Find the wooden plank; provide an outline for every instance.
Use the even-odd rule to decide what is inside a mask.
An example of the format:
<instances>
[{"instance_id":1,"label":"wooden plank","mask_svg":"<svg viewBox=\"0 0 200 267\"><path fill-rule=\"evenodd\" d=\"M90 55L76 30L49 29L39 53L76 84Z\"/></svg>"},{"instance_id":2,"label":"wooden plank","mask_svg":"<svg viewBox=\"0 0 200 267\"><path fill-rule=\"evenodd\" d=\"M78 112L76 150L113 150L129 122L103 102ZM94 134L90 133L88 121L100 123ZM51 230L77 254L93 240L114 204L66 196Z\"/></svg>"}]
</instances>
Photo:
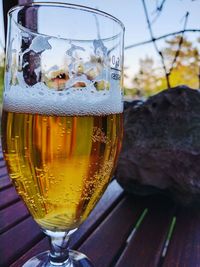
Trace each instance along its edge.
<instances>
[{"instance_id":1,"label":"wooden plank","mask_svg":"<svg viewBox=\"0 0 200 267\"><path fill-rule=\"evenodd\" d=\"M188 208L181 208L178 210L175 228L172 237L164 262L163 267L180 267L178 266L185 267L200 267L200 213L198 207L194 208L190 207Z\"/></svg>"},{"instance_id":2,"label":"wooden plank","mask_svg":"<svg viewBox=\"0 0 200 267\"><path fill-rule=\"evenodd\" d=\"M0 178L4 176L8 175L7 167L5 166L1 168L0 169Z\"/></svg>"},{"instance_id":3,"label":"wooden plank","mask_svg":"<svg viewBox=\"0 0 200 267\"><path fill-rule=\"evenodd\" d=\"M6 208L7 209L0 210L0 234L1 234L17 224L29 216L29 213L22 201L18 201L18 202Z\"/></svg>"},{"instance_id":4,"label":"wooden plank","mask_svg":"<svg viewBox=\"0 0 200 267\"><path fill-rule=\"evenodd\" d=\"M78 246L90 235L92 231L94 231L95 227L100 224L103 219L108 215L110 211L121 199L123 194L123 190L122 189L116 181L112 181L110 185L108 187L101 199L98 203L94 210L91 213L88 218L79 228L72 237L71 240L70 245L73 249L77 249ZM10 266L15 267L22 266L27 260L41 252L47 250L49 247L47 238L45 238L45 239L38 243L20 258L12 265Z\"/></svg>"},{"instance_id":5,"label":"wooden plank","mask_svg":"<svg viewBox=\"0 0 200 267\"><path fill-rule=\"evenodd\" d=\"M0 156L0 168L4 167L6 165L4 160L3 159L2 160ZM1 155L1 151L0 153Z\"/></svg>"},{"instance_id":6,"label":"wooden plank","mask_svg":"<svg viewBox=\"0 0 200 267\"><path fill-rule=\"evenodd\" d=\"M19 200L19 196L18 196L14 187L13 187L6 189L2 191L0 191L0 210L6 207Z\"/></svg>"},{"instance_id":7,"label":"wooden plank","mask_svg":"<svg viewBox=\"0 0 200 267\"><path fill-rule=\"evenodd\" d=\"M6 176L0 177L0 191L9 187L12 186L12 183L8 175L4 175Z\"/></svg>"},{"instance_id":8,"label":"wooden plank","mask_svg":"<svg viewBox=\"0 0 200 267\"><path fill-rule=\"evenodd\" d=\"M146 266L155 267L159 266L160 260L170 224L172 220L174 212L174 205L170 202L163 198L158 197L148 198L146 200L148 210L147 213L136 232L133 232L128 240L127 245L118 262L115 267L131 267L135 266L146 267Z\"/></svg>"},{"instance_id":9,"label":"wooden plank","mask_svg":"<svg viewBox=\"0 0 200 267\"><path fill-rule=\"evenodd\" d=\"M28 4L34 2L31 0L20 0L18 1L20 5Z\"/></svg>"},{"instance_id":10,"label":"wooden plank","mask_svg":"<svg viewBox=\"0 0 200 267\"><path fill-rule=\"evenodd\" d=\"M87 219L85 223L84 223L80 226L78 231L73 235L73 239L71 241L70 246L74 249L75 249L81 245L81 244L97 226L108 214L118 202L119 202L123 195L123 190L116 181L117 180L113 180L96 206Z\"/></svg>"},{"instance_id":11,"label":"wooden plank","mask_svg":"<svg viewBox=\"0 0 200 267\"><path fill-rule=\"evenodd\" d=\"M144 209L143 202L138 202L138 198L127 197L121 201L103 222L99 226L87 240L81 246L78 250L84 253L90 258L93 263L95 267L105 267L112 266L112 263L116 257L117 257L125 243L133 227L140 215Z\"/></svg>"},{"instance_id":12,"label":"wooden plank","mask_svg":"<svg viewBox=\"0 0 200 267\"><path fill-rule=\"evenodd\" d=\"M47 238L44 238L34 246L28 251L29 252L25 254L21 257L15 262L8 267L17 267L21 266L27 261L36 255L49 249L49 243Z\"/></svg>"},{"instance_id":13,"label":"wooden plank","mask_svg":"<svg viewBox=\"0 0 200 267\"><path fill-rule=\"evenodd\" d=\"M0 236L0 267L4 267L8 266L21 256L29 249L40 240L44 237L40 229L36 223L34 222L32 218L28 218L8 231L4 233Z\"/></svg>"}]
</instances>

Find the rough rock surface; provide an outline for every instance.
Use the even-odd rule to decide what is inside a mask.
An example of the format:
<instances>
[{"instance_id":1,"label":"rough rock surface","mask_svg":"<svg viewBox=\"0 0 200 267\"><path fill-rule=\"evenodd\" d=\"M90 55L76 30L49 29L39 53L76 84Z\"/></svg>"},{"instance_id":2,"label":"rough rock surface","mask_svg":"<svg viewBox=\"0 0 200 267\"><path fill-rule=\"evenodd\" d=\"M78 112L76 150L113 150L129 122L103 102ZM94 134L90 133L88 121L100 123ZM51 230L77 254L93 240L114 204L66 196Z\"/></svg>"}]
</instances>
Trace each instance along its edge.
<instances>
[{"instance_id":1,"label":"rough rock surface","mask_svg":"<svg viewBox=\"0 0 200 267\"><path fill-rule=\"evenodd\" d=\"M126 105L127 106L124 117L124 137L123 144L116 172L116 176L119 183L129 192L141 194L148 194L156 192L162 192L176 199L185 204L196 202L200 202L200 91L192 89L185 86L181 86L169 89L151 97L145 102L134 101L130 104Z\"/></svg>"}]
</instances>

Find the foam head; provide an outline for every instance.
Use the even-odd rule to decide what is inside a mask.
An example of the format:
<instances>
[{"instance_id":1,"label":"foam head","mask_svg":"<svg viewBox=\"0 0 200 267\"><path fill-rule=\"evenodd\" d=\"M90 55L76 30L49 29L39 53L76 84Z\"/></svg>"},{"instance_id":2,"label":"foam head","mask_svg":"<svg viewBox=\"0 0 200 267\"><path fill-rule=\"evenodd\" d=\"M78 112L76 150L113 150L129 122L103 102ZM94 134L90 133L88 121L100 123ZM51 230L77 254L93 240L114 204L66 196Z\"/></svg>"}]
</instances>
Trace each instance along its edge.
<instances>
[{"instance_id":1,"label":"foam head","mask_svg":"<svg viewBox=\"0 0 200 267\"><path fill-rule=\"evenodd\" d=\"M82 88L71 88L67 90L61 91L50 89L43 83L38 83L33 86L20 87L19 85L12 86L4 92L4 101L3 108L8 111L13 112L22 113L26 113L63 116L66 115L97 115L119 113L123 112L123 107L121 91L119 85L116 81L112 81L111 85L109 90L102 90L98 91L92 84L90 86Z\"/></svg>"}]
</instances>

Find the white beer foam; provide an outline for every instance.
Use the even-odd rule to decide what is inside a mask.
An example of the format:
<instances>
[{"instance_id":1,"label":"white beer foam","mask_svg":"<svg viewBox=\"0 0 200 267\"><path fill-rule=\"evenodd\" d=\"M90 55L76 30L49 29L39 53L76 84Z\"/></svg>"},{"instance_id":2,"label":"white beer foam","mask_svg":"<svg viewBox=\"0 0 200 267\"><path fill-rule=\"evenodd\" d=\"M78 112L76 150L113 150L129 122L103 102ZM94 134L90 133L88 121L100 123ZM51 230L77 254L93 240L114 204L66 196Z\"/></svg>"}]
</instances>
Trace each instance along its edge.
<instances>
[{"instance_id":1,"label":"white beer foam","mask_svg":"<svg viewBox=\"0 0 200 267\"><path fill-rule=\"evenodd\" d=\"M46 85L42 83L38 83L33 86L21 87L18 85L13 85L4 92L4 102L3 109L11 112L26 113L63 116L64 115L94 115L120 113L123 111L122 94L119 86L119 82L113 81L109 90L97 91L93 85L89 87L81 88L71 88L67 90L61 91L57 91L53 89L49 89Z\"/></svg>"}]
</instances>

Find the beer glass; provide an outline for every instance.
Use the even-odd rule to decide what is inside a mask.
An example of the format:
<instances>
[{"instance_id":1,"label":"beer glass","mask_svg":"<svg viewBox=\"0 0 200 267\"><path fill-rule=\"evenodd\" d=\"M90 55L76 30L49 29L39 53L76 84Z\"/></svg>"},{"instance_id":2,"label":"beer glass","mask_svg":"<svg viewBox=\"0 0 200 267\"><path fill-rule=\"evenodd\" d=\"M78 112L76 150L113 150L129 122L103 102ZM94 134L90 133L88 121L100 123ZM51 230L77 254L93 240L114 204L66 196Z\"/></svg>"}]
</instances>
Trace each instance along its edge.
<instances>
[{"instance_id":1,"label":"beer glass","mask_svg":"<svg viewBox=\"0 0 200 267\"><path fill-rule=\"evenodd\" d=\"M0 1L0 107L2 104L2 97L3 89L4 69L5 52L4 31L4 20L3 22L4 16L3 11L1 5L2 4ZM0 112L0 117L1 115L1 110Z\"/></svg>"},{"instance_id":2,"label":"beer glass","mask_svg":"<svg viewBox=\"0 0 200 267\"><path fill-rule=\"evenodd\" d=\"M57 3L34 3L29 5L15 7L9 11L4 99L3 100L2 133L2 141L3 151L9 174L18 193L22 198L34 219L50 239L50 251L42 253L28 261L24 266L91 266L90 261L83 254L68 249L69 237L88 216L103 193L112 175L120 149L122 138L122 120L123 104L122 97L123 67L123 48L124 26L118 19L106 13L94 9L76 5Z\"/></svg>"}]
</instances>

